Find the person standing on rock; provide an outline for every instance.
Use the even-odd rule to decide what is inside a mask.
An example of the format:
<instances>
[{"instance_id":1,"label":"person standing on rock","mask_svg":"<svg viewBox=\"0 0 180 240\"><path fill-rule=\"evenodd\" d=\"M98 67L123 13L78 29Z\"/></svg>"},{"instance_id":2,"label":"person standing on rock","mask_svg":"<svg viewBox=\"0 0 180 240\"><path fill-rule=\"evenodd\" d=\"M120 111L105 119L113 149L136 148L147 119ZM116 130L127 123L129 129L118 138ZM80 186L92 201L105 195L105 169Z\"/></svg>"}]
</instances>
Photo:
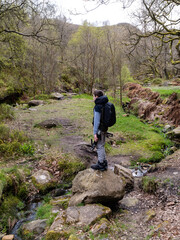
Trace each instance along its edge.
<instances>
[{"instance_id":1,"label":"person standing on rock","mask_svg":"<svg viewBox=\"0 0 180 240\"><path fill-rule=\"evenodd\" d=\"M98 157L98 161L97 163L92 165L91 168L95 170L105 171L108 167L108 163L106 159L105 148L105 141L107 130L108 128L103 126L102 119L102 111L103 107L108 101L107 95L106 97L101 90L95 90L93 94L93 99L95 103L94 112L93 125L93 129L94 141L96 144L97 151Z\"/></svg>"}]
</instances>

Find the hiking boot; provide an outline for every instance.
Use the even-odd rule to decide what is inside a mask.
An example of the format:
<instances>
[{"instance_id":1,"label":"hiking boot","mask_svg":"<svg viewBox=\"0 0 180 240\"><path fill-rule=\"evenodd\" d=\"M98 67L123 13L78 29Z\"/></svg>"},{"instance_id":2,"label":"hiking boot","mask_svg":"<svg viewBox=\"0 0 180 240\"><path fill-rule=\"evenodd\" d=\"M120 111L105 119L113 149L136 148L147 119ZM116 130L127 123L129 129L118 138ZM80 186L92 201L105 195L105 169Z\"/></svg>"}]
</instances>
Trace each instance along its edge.
<instances>
[{"instance_id":1,"label":"hiking boot","mask_svg":"<svg viewBox=\"0 0 180 240\"><path fill-rule=\"evenodd\" d=\"M106 171L108 167L107 160L106 160L102 163L98 161L96 164L94 164L90 167L95 170L104 171Z\"/></svg>"}]
</instances>

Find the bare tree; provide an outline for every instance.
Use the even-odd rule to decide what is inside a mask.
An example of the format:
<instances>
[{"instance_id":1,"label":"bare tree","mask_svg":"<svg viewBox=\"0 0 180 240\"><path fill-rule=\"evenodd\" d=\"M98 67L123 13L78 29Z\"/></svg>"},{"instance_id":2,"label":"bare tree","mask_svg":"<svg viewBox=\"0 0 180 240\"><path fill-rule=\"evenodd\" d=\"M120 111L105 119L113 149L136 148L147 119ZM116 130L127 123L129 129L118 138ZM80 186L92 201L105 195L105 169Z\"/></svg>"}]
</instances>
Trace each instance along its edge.
<instances>
[{"instance_id":1,"label":"bare tree","mask_svg":"<svg viewBox=\"0 0 180 240\"><path fill-rule=\"evenodd\" d=\"M34 0L35 1L27 0L1 0L0 3L0 40L2 35L9 34L15 34L26 37L31 37L35 38L39 41L44 42L51 41L52 39L47 38L43 31L47 31L47 26L51 25L52 23L51 19L55 11L55 7L47 2Z\"/></svg>"}]
</instances>

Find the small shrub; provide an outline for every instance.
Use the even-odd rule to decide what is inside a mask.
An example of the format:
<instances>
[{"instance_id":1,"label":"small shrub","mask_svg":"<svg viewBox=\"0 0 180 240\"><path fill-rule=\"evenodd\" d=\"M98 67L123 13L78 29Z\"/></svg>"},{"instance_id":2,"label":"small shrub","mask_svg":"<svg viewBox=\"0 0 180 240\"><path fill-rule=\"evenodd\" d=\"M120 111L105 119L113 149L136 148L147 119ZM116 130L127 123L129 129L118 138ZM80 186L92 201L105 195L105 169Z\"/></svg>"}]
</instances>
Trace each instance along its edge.
<instances>
[{"instance_id":1,"label":"small shrub","mask_svg":"<svg viewBox=\"0 0 180 240\"><path fill-rule=\"evenodd\" d=\"M158 182L156 178L154 177L150 177L146 176L142 178L142 188L144 192L151 193L155 194L157 190L158 184Z\"/></svg>"},{"instance_id":2,"label":"small shrub","mask_svg":"<svg viewBox=\"0 0 180 240\"><path fill-rule=\"evenodd\" d=\"M22 152L22 154L27 155L33 156L32 155L34 154L35 150L33 145L29 143L24 143L24 144L20 146L20 152Z\"/></svg>"},{"instance_id":3,"label":"small shrub","mask_svg":"<svg viewBox=\"0 0 180 240\"><path fill-rule=\"evenodd\" d=\"M6 119L12 119L14 118L14 114L13 109L10 105L3 103L5 104L0 104L0 121L2 121Z\"/></svg>"},{"instance_id":4,"label":"small shrub","mask_svg":"<svg viewBox=\"0 0 180 240\"><path fill-rule=\"evenodd\" d=\"M163 80L160 78L154 78L152 81L153 84L156 85L162 84Z\"/></svg>"},{"instance_id":5,"label":"small shrub","mask_svg":"<svg viewBox=\"0 0 180 240\"><path fill-rule=\"evenodd\" d=\"M17 155L33 155L35 151L35 150L32 144L27 142L29 141L27 137L24 133L16 130L11 130L6 126L2 124L0 126L0 151L2 155L3 156L5 157Z\"/></svg>"},{"instance_id":6,"label":"small shrub","mask_svg":"<svg viewBox=\"0 0 180 240\"><path fill-rule=\"evenodd\" d=\"M38 100L45 100L50 99L50 95L46 94L38 94L40 95L35 95L33 98L33 99Z\"/></svg>"}]
</instances>

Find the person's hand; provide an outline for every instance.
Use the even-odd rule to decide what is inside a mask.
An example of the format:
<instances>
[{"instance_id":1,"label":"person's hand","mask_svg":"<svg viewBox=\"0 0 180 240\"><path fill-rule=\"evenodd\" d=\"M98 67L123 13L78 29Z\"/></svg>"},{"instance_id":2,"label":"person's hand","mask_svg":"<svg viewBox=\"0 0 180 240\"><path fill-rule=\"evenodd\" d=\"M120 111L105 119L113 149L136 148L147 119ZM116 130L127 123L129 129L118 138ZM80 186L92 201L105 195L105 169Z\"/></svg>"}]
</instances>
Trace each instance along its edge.
<instances>
[{"instance_id":1,"label":"person's hand","mask_svg":"<svg viewBox=\"0 0 180 240\"><path fill-rule=\"evenodd\" d=\"M98 140L97 134L95 134L94 137L94 141L97 142Z\"/></svg>"}]
</instances>

